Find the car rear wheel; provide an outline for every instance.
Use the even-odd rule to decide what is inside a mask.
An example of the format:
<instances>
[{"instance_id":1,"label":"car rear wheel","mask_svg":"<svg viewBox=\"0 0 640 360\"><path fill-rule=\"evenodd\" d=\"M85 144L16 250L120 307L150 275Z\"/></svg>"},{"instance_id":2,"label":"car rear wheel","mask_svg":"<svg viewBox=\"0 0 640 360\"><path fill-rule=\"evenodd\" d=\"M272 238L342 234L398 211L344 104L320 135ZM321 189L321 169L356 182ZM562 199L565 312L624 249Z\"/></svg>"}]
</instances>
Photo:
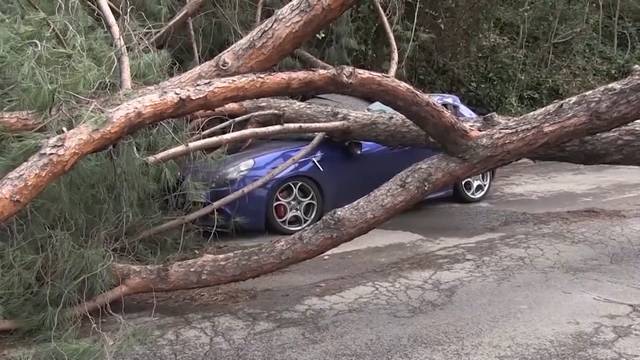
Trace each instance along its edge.
<instances>
[{"instance_id":1,"label":"car rear wheel","mask_svg":"<svg viewBox=\"0 0 640 360\"><path fill-rule=\"evenodd\" d=\"M473 176L465 179L461 181L454 186L454 196L460 201L468 203L477 202L483 200L489 192L493 178L493 173L489 171L479 175Z\"/></svg>"},{"instance_id":2,"label":"car rear wheel","mask_svg":"<svg viewBox=\"0 0 640 360\"><path fill-rule=\"evenodd\" d=\"M275 191L270 197L267 215L267 222L270 228L275 231L282 234L292 234L316 222L322 216L322 197L318 187L313 181L302 177L288 179L277 187Z\"/></svg>"}]
</instances>

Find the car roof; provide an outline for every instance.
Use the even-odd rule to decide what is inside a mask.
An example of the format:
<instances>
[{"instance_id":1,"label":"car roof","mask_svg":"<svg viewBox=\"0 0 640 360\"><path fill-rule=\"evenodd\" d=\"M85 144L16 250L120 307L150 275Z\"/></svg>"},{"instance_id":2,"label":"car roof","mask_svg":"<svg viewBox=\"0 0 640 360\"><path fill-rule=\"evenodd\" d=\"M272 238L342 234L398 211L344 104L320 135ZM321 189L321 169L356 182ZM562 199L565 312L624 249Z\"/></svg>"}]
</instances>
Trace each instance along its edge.
<instances>
[{"instance_id":1,"label":"car roof","mask_svg":"<svg viewBox=\"0 0 640 360\"><path fill-rule=\"evenodd\" d=\"M364 111L372 104L377 102L371 102L357 97L346 95L328 93L330 94L320 94L308 100L306 102L323 105L338 106L348 109ZM439 93L427 94L437 102L441 104L463 105L462 104L458 96L450 94Z\"/></svg>"}]
</instances>

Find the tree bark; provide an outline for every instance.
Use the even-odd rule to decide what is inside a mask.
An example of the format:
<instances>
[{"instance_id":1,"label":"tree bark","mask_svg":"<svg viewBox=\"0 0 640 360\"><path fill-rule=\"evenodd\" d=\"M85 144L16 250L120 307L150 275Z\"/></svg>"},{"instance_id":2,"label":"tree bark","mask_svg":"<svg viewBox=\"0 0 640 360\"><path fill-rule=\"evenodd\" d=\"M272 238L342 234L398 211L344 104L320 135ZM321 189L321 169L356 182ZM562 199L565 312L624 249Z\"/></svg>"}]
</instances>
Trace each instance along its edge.
<instances>
[{"instance_id":1,"label":"tree bark","mask_svg":"<svg viewBox=\"0 0 640 360\"><path fill-rule=\"evenodd\" d=\"M369 231L391 217L423 199L427 194L468 176L492 169L520 159L542 148L557 146L570 139L598 133L634 121L640 107L640 76L634 76L548 106L520 117L496 129L484 132L463 155L466 160L443 154L426 159L408 168L366 196L345 207L330 212L317 223L289 237L283 237L258 247L222 255L205 255L199 258L166 265L146 265L114 264L113 270L128 294L153 291L167 291L216 285L253 278L316 256Z\"/></svg>"},{"instance_id":2,"label":"tree bark","mask_svg":"<svg viewBox=\"0 0 640 360\"><path fill-rule=\"evenodd\" d=\"M32 111L17 111L13 112L0 112L0 132L2 131L10 133L17 133L31 131L35 130L43 125L37 118L37 113Z\"/></svg>"},{"instance_id":3,"label":"tree bark","mask_svg":"<svg viewBox=\"0 0 640 360\"><path fill-rule=\"evenodd\" d=\"M306 41L356 3L358 0L294 0L279 10L271 17L263 22L250 33L213 59L185 73L164 82L159 86L166 87L180 87L193 84L199 80L233 75L237 74L259 72L269 69L302 45Z\"/></svg>"},{"instance_id":4,"label":"tree bark","mask_svg":"<svg viewBox=\"0 0 640 360\"><path fill-rule=\"evenodd\" d=\"M413 120L451 153L459 153L479 132L468 128L431 99L405 83L381 74L350 68L336 68L331 70L323 70L239 76L200 82L197 86L181 89L162 89L127 102L105 113L106 119L103 126L84 124L70 131L52 138L33 156L0 180L0 221L4 222L24 207L50 183L71 169L84 156L103 149L139 128L169 118L183 116L200 110L219 107L228 103L261 97L332 92L361 96L369 96L380 99Z\"/></svg>"},{"instance_id":5,"label":"tree bark","mask_svg":"<svg viewBox=\"0 0 640 360\"><path fill-rule=\"evenodd\" d=\"M124 40L121 34L116 20L112 13L107 0L96 0L106 25L113 39L116 50L116 56L118 61L120 78L120 90L130 90L132 87L132 82L131 73L128 54Z\"/></svg>"},{"instance_id":6,"label":"tree bark","mask_svg":"<svg viewBox=\"0 0 640 360\"><path fill-rule=\"evenodd\" d=\"M640 121L636 121L628 125L614 129L610 131L579 139L574 140L554 147L541 149L528 158L535 160L559 161L587 165L603 164L618 165L640 166Z\"/></svg>"}]
</instances>

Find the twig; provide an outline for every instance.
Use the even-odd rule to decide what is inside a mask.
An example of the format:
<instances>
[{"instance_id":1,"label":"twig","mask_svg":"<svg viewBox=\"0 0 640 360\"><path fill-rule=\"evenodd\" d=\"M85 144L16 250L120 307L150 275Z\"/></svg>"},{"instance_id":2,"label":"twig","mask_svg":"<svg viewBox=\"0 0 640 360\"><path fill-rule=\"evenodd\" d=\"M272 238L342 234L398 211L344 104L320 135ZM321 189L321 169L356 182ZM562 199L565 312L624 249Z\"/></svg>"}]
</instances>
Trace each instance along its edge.
<instances>
[{"instance_id":1,"label":"twig","mask_svg":"<svg viewBox=\"0 0 640 360\"><path fill-rule=\"evenodd\" d=\"M219 208L236 200L254 190L262 186L279 174L287 169L313 150L321 143L325 136L324 132L316 135L312 142L307 145L285 162L275 168L263 177L255 181L241 189L228 195L221 199L201 209L143 232L133 240L138 241L142 239L191 222L201 217L209 214Z\"/></svg>"},{"instance_id":2,"label":"twig","mask_svg":"<svg viewBox=\"0 0 640 360\"><path fill-rule=\"evenodd\" d=\"M375 8L378 14L379 19L383 27L389 43L390 49L390 63L389 68L387 74L391 76L395 77L397 69L398 63L398 50L397 46L391 27L385 14L380 4L380 0L373 0Z\"/></svg>"},{"instance_id":3,"label":"twig","mask_svg":"<svg viewBox=\"0 0 640 360\"><path fill-rule=\"evenodd\" d=\"M617 0L616 5L613 28L613 50L614 56L617 52L618 38L618 24L620 9L620 0Z\"/></svg>"},{"instance_id":4,"label":"twig","mask_svg":"<svg viewBox=\"0 0 640 360\"><path fill-rule=\"evenodd\" d=\"M270 126L262 128L255 128L204 139L189 143L185 145L181 145L146 158L145 160L151 164L156 164L180 157L196 151L210 149L231 143L251 139L256 139L268 137L281 134L306 133L335 131L347 128L349 125L341 121L335 121L337 122L301 124L289 124Z\"/></svg>"},{"instance_id":5,"label":"twig","mask_svg":"<svg viewBox=\"0 0 640 360\"><path fill-rule=\"evenodd\" d=\"M250 119L257 116L282 115L281 112L273 110L269 110L265 111L260 111L242 116L227 121L217 125L198 134L190 138L188 141L195 141L207 137L212 134L220 130L236 124Z\"/></svg>"},{"instance_id":6,"label":"twig","mask_svg":"<svg viewBox=\"0 0 640 360\"><path fill-rule=\"evenodd\" d=\"M120 90L130 90L132 86L131 72L130 68L129 59L126 47L115 18L112 13L107 0L96 0L101 12L102 12L105 23L113 39L114 44L116 47L116 55L118 59L120 78Z\"/></svg>"}]
</instances>

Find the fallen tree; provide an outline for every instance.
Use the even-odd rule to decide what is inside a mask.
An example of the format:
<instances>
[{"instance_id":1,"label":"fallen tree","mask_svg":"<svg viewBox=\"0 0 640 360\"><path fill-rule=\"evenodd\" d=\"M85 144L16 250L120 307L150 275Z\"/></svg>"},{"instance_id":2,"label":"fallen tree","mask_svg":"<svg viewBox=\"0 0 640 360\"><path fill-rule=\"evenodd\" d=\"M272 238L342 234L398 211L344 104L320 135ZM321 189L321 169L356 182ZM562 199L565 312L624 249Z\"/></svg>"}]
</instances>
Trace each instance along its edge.
<instances>
[{"instance_id":1,"label":"fallen tree","mask_svg":"<svg viewBox=\"0 0 640 360\"><path fill-rule=\"evenodd\" d=\"M205 255L199 258L166 265L136 265L119 263L113 264L113 271L121 283L112 291L115 296L101 297L83 308L95 308L122 296L143 292L196 288L250 279L316 256L369 231L391 217L418 202L431 192L469 176L498 167L522 158L543 148L557 146L571 139L592 135L631 122L635 119L640 108L640 73L629 78L559 102L501 124L497 127L482 132L459 158L444 154L435 156L411 166L371 193L351 204L328 213L317 223L291 236L280 238L258 247L222 255Z\"/></svg>"}]
</instances>

